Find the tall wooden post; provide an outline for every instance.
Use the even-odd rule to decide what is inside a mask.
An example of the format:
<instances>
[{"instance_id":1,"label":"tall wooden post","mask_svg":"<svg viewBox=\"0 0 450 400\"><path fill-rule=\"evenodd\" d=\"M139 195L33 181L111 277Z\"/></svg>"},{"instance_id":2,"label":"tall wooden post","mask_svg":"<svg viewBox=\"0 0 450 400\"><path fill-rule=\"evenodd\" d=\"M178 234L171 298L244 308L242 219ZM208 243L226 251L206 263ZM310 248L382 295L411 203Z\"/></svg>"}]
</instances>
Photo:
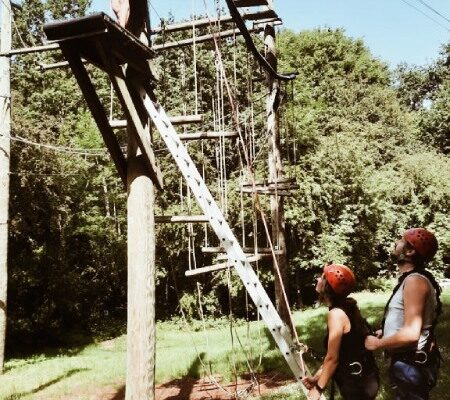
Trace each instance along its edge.
<instances>
[{"instance_id":1,"label":"tall wooden post","mask_svg":"<svg viewBox=\"0 0 450 400\"><path fill-rule=\"evenodd\" d=\"M290 329L294 329L291 325L288 307L284 298L282 284L280 277L285 284L286 295L287 293L287 267L286 246L284 216L284 206L283 197L276 194L270 196L272 239L273 245L281 252L277 256L278 267L280 274L275 270L275 296L276 306L281 318ZM282 177L282 166L280 150L279 121L279 115L278 111L280 98L280 86L279 81L267 73L267 80L269 92L266 104L267 124L269 147L268 161L269 177L269 182L275 182ZM266 59L274 70L277 71L277 58L275 38L275 30L272 25L266 24L264 32L265 40L265 55Z\"/></svg>"},{"instance_id":2,"label":"tall wooden post","mask_svg":"<svg viewBox=\"0 0 450 400\"><path fill-rule=\"evenodd\" d=\"M126 400L154 400L155 334L155 243L154 220L154 184L147 174L142 157L139 153L135 139L135 135L128 131L128 168L127 172L128 198L127 204L128 210L128 306L127 329L127 357Z\"/></svg>"},{"instance_id":3,"label":"tall wooden post","mask_svg":"<svg viewBox=\"0 0 450 400\"><path fill-rule=\"evenodd\" d=\"M10 56L0 56L0 372L3 373L5 346L7 311L6 307L7 301L7 280L8 278L7 265L8 232L9 202L9 188L10 154L11 105L10 68ZM1 1L0 52L9 52L11 49L11 4L9 0Z\"/></svg>"}]
</instances>

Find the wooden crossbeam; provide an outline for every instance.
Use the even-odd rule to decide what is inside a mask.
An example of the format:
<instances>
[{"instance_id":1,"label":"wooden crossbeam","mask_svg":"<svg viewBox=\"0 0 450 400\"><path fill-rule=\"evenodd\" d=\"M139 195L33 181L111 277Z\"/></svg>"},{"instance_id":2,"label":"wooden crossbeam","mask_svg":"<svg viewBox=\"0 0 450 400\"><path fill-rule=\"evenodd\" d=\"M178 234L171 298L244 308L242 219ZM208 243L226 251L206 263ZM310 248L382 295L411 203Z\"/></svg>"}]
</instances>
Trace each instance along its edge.
<instances>
[{"instance_id":1,"label":"wooden crossbeam","mask_svg":"<svg viewBox=\"0 0 450 400\"><path fill-rule=\"evenodd\" d=\"M202 274L226 269L230 267L232 265L228 262L223 262L225 263L219 263L214 265L197 268L185 271L185 276L193 276ZM255 262L260 260L262 258L259 256L250 256L252 257L247 257L247 261L250 262Z\"/></svg>"},{"instance_id":2,"label":"wooden crossbeam","mask_svg":"<svg viewBox=\"0 0 450 400\"><path fill-rule=\"evenodd\" d=\"M190 30L194 28L198 28L212 25L219 23L224 24L233 22L233 18L229 15L225 15L218 18L203 18L185 22L170 24L163 26L159 26L155 28L150 31L152 35L163 33L169 33ZM261 11L256 11L242 14L242 19L252 21L266 18L266 9Z\"/></svg>"},{"instance_id":3,"label":"wooden crossbeam","mask_svg":"<svg viewBox=\"0 0 450 400\"><path fill-rule=\"evenodd\" d=\"M233 21L233 17L226 15L219 18L206 18L198 19L186 22L177 23L171 24L164 26L160 26L155 28L150 31L152 35L162 33L162 32L167 33L176 32L186 30L192 30L193 28L197 28L207 26L211 24L215 24L219 22L222 23L228 23Z\"/></svg>"},{"instance_id":4,"label":"wooden crossbeam","mask_svg":"<svg viewBox=\"0 0 450 400\"><path fill-rule=\"evenodd\" d=\"M151 178L157 188L162 190L163 186L162 174L153 151L150 135L148 118L145 109L139 106L139 96L133 95L124 75L122 67L118 65L113 57L107 57L103 47L108 44L99 42L97 48L105 66L109 64L109 75L116 93L128 119L132 123L133 129L137 142L142 153L144 162L147 168Z\"/></svg>"},{"instance_id":5,"label":"wooden crossbeam","mask_svg":"<svg viewBox=\"0 0 450 400\"><path fill-rule=\"evenodd\" d=\"M79 55L69 46L60 46L65 57L68 61L72 70L85 98L89 108L99 129L102 136L109 151L120 176L125 186L127 183L127 163L116 137L115 136L113 131L109 124L106 112L98 96Z\"/></svg>"},{"instance_id":6,"label":"wooden crossbeam","mask_svg":"<svg viewBox=\"0 0 450 400\"><path fill-rule=\"evenodd\" d=\"M203 215L181 215L177 216L155 216L155 223L204 223L209 222L209 220L207 216Z\"/></svg>"},{"instance_id":7,"label":"wooden crossbeam","mask_svg":"<svg viewBox=\"0 0 450 400\"><path fill-rule=\"evenodd\" d=\"M179 134L179 138L182 140L187 141L192 140L209 139L232 138L239 136L237 131L223 131L221 132L197 132L193 133Z\"/></svg>"},{"instance_id":8,"label":"wooden crossbeam","mask_svg":"<svg viewBox=\"0 0 450 400\"><path fill-rule=\"evenodd\" d=\"M256 193L262 195L269 195L288 196L292 196L293 194L292 192L286 189L278 189L267 187L255 187L254 189L251 187L242 187L242 192L247 194L251 194Z\"/></svg>"},{"instance_id":9,"label":"wooden crossbeam","mask_svg":"<svg viewBox=\"0 0 450 400\"><path fill-rule=\"evenodd\" d=\"M272 185L295 184L296 180L295 178L284 177L280 178L279 178L275 181L270 181L266 180L254 182L256 186L267 185L271 186ZM253 186L253 182L246 182L241 185L243 186Z\"/></svg>"},{"instance_id":10,"label":"wooden crossbeam","mask_svg":"<svg viewBox=\"0 0 450 400\"><path fill-rule=\"evenodd\" d=\"M38 46L28 47L13 49L7 52L0 52L0 57L5 56L9 56L25 54L43 52L50 51L59 50L59 46L56 42L51 44L44 45Z\"/></svg>"},{"instance_id":11,"label":"wooden crossbeam","mask_svg":"<svg viewBox=\"0 0 450 400\"><path fill-rule=\"evenodd\" d=\"M243 193L256 193L266 195L272 195L287 196L292 195L292 191L297 189L300 187L294 183L296 179L286 178L280 178L277 182L270 181L256 182L254 186L252 183L245 183L241 185L241 189Z\"/></svg>"},{"instance_id":12,"label":"wooden crossbeam","mask_svg":"<svg viewBox=\"0 0 450 400\"><path fill-rule=\"evenodd\" d=\"M177 116L170 117L170 122L174 125L184 125L196 123L201 123L203 120L203 115L197 115L199 114L195 115ZM110 120L109 122L112 129L119 129L126 128L127 126L127 121L125 120Z\"/></svg>"},{"instance_id":13,"label":"wooden crossbeam","mask_svg":"<svg viewBox=\"0 0 450 400\"><path fill-rule=\"evenodd\" d=\"M263 6L267 6L271 7L272 5L272 0L234 0L234 4L238 7L252 7Z\"/></svg>"},{"instance_id":14,"label":"wooden crossbeam","mask_svg":"<svg viewBox=\"0 0 450 400\"><path fill-rule=\"evenodd\" d=\"M272 254L264 253L265 254L246 253L245 254L247 257L247 259L254 258L256 258L252 261L258 261L264 258L271 258L272 256ZM227 254L220 254L215 258L219 261L221 260L225 260L228 258Z\"/></svg>"},{"instance_id":15,"label":"wooden crossbeam","mask_svg":"<svg viewBox=\"0 0 450 400\"><path fill-rule=\"evenodd\" d=\"M277 13L272 9L267 8L265 10L252 13L247 13L245 14L246 20L252 21L267 20L271 19L274 20L278 20L279 18Z\"/></svg>"},{"instance_id":16,"label":"wooden crossbeam","mask_svg":"<svg viewBox=\"0 0 450 400\"><path fill-rule=\"evenodd\" d=\"M182 47L189 46L195 43L201 43L218 39L242 35L240 29L231 29L211 34L204 35L198 36L194 39L194 38L185 39L174 42L166 43L167 44L153 45L152 50L156 52L160 52L166 50ZM257 27L247 30L251 33L258 33L263 31L265 28L258 26Z\"/></svg>"},{"instance_id":17,"label":"wooden crossbeam","mask_svg":"<svg viewBox=\"0 0 450 400\"><path fill-rule=\"evenodd\" d=\"M225 253L226 251L224 247L202 247L201 250L204 253ZM264 248L257 248L256 250L256 254L272 254L272 252L271 248L267 247L262 247ZM243 250L245 253L250 255L255 254L255 249L251 247L243 247ZM280 250L274 249L275 254L281 254Z\"/></svg>"}]
</instances>

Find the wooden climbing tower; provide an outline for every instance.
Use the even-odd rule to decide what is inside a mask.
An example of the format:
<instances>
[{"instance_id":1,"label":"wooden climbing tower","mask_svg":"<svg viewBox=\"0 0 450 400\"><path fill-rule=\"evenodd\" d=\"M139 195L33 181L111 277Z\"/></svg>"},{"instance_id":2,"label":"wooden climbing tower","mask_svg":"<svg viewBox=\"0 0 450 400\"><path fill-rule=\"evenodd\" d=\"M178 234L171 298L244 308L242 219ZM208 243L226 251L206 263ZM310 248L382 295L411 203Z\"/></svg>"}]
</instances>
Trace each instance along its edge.
<instances>
[{"instance_id":1,"label":"wooden climbing tower","mask_svg":"<svg viewBox=\"0 0 450 400\"><path fill-rule=\"evenodd\" d=\"M142 43L105 14L99 13L82 18L48 24L43 28L49 40L58 43L78 83L110 153L119 174L128 191L128 282L127 377L126 400L153 399L155 334L154 327L154 276L155 254L154 225L154 189L163 190L163 179L152 145L152 129L156 128L202 210L203 215L191 217L190 222L208 222L220 242L220 250L226 254L226 264L234 268L268 328L296 379L300 381L306 372L301 355L302 350L293 339L289 327L284 323L249 262L255 261L239 243L184 145L183 140L189 140L189 134L179 135L174 126L177 121L167 115L156 99L155 91L158 81L152 67L155 51ZM273 65L258 53L254 44L250 45L251 38L244 21L248 20L270 24L280 20L274 11L270 0L227 0L231 16L225 16L235 23L255 57L263 59L262 63L273 81L291 79L293 75L279 75ZM86 69L85 62L92 64L106 72L109 76L126 117L126 122L110 121ZM279 182L280 188L276 187L278 175L274 174L271 181L258 184L258 190L272 194L278 190L280 195L288 194L289 181ZM113 129L120 124L127 126L128 136L127 154L123 153ZM201 132L196 139L223 137L225 132ZM239 12L240 7L262 7L262 10L246 13ZM226 132L230 136L236 136L236 132ZM175 217L170 217L170 222L177 222ZM189 222L184 217L180 221Z\"/></svg>"}]
</instances>

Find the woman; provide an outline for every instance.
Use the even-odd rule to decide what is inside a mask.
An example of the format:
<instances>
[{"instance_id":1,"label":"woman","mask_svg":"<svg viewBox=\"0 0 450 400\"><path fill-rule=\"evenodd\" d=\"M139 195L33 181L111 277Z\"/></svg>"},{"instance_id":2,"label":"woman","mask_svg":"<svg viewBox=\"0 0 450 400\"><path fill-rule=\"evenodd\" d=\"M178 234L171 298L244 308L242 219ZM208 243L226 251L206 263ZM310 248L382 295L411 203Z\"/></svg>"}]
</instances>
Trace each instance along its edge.
<instances>
[{"instance_id":1,"label":"woman","mask_svg":"<svg viewBox=\"0 0 450 400\"><path fill-rule=\"evenodd\" d=\"M316 287L320 301L329 306L328 319L327 317L328 332L325 342L327 352L322 365L314 376L305 377L301 380L309 391L308 398L314 400L319 399L327 383L332 379L336 382L344 400L373 400L378 392L379 382L379 373L372 352L366 350L364 346L365 337L370 333L370 327L361 315L355 299L346 297L353 291L356 281L353 273L346 265L332 264L324 267L323 274L318 279Z\"/></svg>"}]
</instances>

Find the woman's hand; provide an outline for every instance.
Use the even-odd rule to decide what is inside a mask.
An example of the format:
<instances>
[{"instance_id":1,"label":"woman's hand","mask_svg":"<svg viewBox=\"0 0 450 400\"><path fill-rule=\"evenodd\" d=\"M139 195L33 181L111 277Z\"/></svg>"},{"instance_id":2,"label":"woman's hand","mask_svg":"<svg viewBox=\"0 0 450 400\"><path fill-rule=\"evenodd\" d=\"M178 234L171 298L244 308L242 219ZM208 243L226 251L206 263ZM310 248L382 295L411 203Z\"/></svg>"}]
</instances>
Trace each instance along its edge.
<instances>
[{"instance_id":1,"label":"woman's hand","mask_svg":"<svg viewBox=\"0 0 450 400\"><path fill-rule=\"evenodd\" d=\"M310 390L314 387L318 381L319 377L307 376L302 378L302 382L305 387L309 390Z\"/></svg>"},{"instance_id":2,"label":"woman's hand","mask_svg":"<svg viewBox=\"0 0 450 400\"><path fill-rule=\"evenodd\" d=\"M376 350L380 347L380 343L381 341L378 337L369 335L369 336L366 337L365 341L365 345L366 349L371 351Z\"/></svg>"},{"instance_id":3,"label":"woman's hand","mask_svg":"<svg viewBox=\"0 0 450 400\"><path fill-rule=\"evenodd\" d=\"M321 396L321 394L317 389L315 386L309 391L307 398L309 399L307 400L319 400Z\"/></svg>"}]
</instances>

